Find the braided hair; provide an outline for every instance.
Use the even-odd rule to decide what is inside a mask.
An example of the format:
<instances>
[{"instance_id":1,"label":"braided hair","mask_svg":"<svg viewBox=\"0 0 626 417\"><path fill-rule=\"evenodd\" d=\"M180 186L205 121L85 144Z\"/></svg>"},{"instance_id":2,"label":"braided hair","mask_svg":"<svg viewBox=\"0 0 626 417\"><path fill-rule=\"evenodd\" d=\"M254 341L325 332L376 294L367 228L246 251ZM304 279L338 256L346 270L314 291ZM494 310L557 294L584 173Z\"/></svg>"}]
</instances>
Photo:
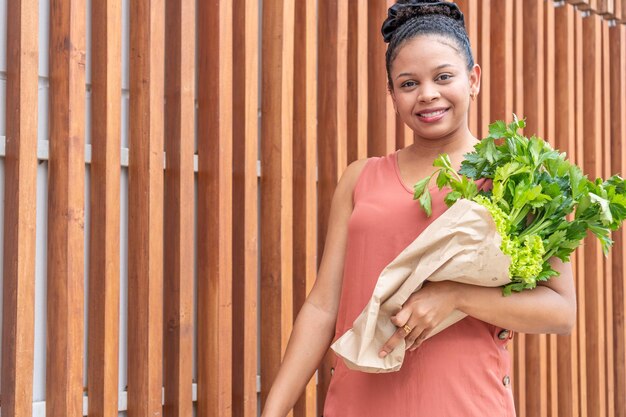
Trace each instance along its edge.
<instances>
[{"instance_id":1,"label":"braided hair","mask_svg":"<svg viewBox=\"0 0 626 417\"><path fill-rule=\"evenodd\" d=\"M400 0L389 9L387 18L383 24L381 31L385 42L389 44L386 53L386 65L389 90L393 88L391 77L391 66L398 54L401 46L408 41L420 35L432 34L441 36L451 39L465 59L468 71L474 67L474 61L468 36L465 27L463 14L455 3L431 0Z\"/></svg>"}]
</instances>

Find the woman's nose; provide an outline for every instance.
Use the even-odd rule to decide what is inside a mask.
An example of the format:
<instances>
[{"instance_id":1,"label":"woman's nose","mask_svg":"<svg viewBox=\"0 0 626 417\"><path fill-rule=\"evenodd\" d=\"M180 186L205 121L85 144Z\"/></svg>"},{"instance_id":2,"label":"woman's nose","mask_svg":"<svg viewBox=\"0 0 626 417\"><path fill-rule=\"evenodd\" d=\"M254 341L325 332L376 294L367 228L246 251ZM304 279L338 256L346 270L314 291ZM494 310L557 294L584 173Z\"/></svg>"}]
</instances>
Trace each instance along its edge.
<instances>
[{"instance_id":1,"label":"woman's nose","mask_svg":"<svg viewBox=\"0 0 626 417\"><path fill-rule=\"evenodd\" d=\"M435 100L439 97L439 93L437 89L432 86L427 85L423 85L418 98L419 98L420 102L427 103L431 102Z\"/></svg>"}]
</instances>

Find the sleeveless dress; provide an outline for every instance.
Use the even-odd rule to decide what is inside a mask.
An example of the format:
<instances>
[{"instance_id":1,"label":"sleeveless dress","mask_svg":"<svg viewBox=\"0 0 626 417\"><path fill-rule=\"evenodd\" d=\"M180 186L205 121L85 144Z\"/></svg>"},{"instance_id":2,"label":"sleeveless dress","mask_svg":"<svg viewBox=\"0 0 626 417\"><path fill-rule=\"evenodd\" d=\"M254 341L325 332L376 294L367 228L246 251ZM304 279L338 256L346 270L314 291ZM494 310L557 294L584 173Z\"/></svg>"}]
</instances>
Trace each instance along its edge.
<instances>
[{"instance_id":1,"label":"sleeveless dress","mask_svg":"<svg viewBox=\"0 0 626 417\"><path fill-rule=\"evenodd\" d=\"M394 416L427 417L514 417L515 413L510 376L510 356L505 346L513 333L468 316L454 325L427 340L414 352L408 352L399 372L372 374L349 370L340 358L336 360L325 403L323 417L379 417ZM435 184L430 188L433 199L433 214L427 218L414 198L412 189L402 182L399 172L396 151L384 157L369 158L357 181L353 194L354 209L349 221L342 291L336 327L335 340L346 332L368 302L380 272L392 260L447 208L443 200L446 189L439 191Z\"/></svg>"}]
</instances>

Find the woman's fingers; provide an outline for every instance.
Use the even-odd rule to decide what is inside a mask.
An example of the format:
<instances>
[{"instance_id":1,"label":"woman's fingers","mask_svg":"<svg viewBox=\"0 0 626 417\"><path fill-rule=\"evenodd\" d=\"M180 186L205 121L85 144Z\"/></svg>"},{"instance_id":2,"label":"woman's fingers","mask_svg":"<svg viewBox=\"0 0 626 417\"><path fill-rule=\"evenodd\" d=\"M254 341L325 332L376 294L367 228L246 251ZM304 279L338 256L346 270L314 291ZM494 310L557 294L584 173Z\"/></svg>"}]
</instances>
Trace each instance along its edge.
<instances>
[{"instance_id":1,"label":"woman's fingers","mask_svg":"<svg viewBox=\"0 0 626 417\"><path fill-rule=\"evenodd\" d=\"M424 331L419 327L413 327L410 322L406 322L403 326L400 326L388 341L384 345L381 349L379 353L379 357L383 358L394 350L403 339L405 340L405 346L410 346L414 344L414 343ZM417 322L414 326L418 326Z\"/></svg>"}]
</instances>

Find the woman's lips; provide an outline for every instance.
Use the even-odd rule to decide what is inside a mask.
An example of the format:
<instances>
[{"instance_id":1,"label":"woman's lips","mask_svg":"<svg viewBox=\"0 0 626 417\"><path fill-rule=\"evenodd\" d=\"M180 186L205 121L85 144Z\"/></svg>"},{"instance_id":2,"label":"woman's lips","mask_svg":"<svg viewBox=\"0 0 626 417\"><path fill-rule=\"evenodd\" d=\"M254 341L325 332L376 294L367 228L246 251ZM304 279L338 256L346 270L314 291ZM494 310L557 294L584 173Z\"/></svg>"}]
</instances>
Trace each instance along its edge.
<instances>
[{"instance_id":1,"label":"woman's lips","mask_svg":"<svg viewBox=\"0 0 626 417\"><path fill-rule=\"evenodd\" d=\"M430 110L418 113L416 115L420 120L426 123L432 123L438 121L442 118L443 118L448 109L438 109L436 110Z\"/></svg>"}]
</instances>

